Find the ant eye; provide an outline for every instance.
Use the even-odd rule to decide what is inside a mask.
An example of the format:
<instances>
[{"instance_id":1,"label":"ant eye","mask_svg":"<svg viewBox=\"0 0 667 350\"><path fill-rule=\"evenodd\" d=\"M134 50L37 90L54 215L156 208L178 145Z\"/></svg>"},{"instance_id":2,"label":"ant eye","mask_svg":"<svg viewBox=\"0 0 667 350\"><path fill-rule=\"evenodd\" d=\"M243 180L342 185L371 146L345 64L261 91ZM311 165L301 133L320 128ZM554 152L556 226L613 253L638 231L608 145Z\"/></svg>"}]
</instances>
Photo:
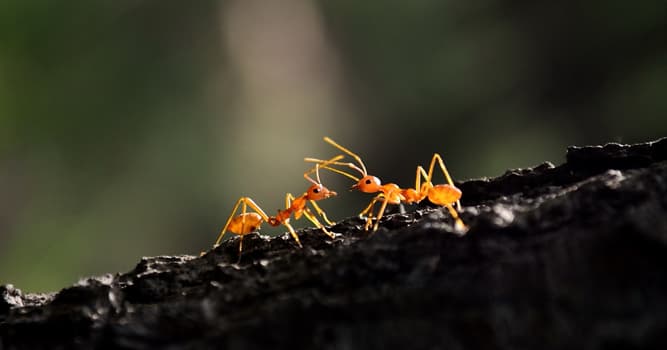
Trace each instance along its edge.
<instances>
[{"instance_id":1,"label":"ant eye","mask_svg":"<svg viewBox=\"0 0 667 350\"><path fill-rule=\"evenodd\" d=\"M313 190L314 193L319 193L320 191L320 189L318 188L316 188L314 189Z\"/></svg>"},{"instance_id":2,"label":"ant eye","mask_svg":"<svg viewBox=\"0 0 667 350\"><path fill-rule=\"evenodd\" d=\"M369 179L368 179L364 182L368 185L369 183L370 185L372 181Z\"/></svg>"}]
</instances>

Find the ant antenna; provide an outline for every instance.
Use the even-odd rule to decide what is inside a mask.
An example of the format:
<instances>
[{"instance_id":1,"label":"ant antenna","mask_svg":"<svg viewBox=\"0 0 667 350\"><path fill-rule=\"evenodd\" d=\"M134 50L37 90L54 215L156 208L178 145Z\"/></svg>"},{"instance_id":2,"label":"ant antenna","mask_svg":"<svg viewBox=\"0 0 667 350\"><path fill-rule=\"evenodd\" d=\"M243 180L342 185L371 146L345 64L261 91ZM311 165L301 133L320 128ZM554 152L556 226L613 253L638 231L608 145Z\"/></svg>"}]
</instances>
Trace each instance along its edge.
<instances>
[{"instance_id":1,"label":"ant antenna","mask_svg":"<svg viewBox=\"0 0 667 350\"><path fill-rule=\"evenodd\" d=\"M358 169L355 165L356 170L359 170L362 174L364 176L368 175L367 174L366 168L363 162L360 157L351 151L340 145L330 138L326 136L325 135L324 140L324 141L339 149L340 150L354 158L361 166L361 169Z\"/></svg>"},{"instance_id":2,"label":"ant antenna","mask_svg":"<svg viewBox=\"0 0 667 350\"><path fill-rule=\"evenodd\" d=\"M355 181L359 181L359 178L349 173L342 170L331 167L329 164L332 164L342 166L346 166L356 170L363 174L362 170L352 163L332 162L310 157L307 157L303 160L307 162L317 163L321 168L326 169L339 174L347 177ZM308 173L310 173L314 171L312 168Z\"/></svg>"},{"instance_id":3,"label":"ant antenna","mask_svg":"<svg viewBox=\"0 0 667 350\"><path fill-rule=\"evenodd\" d=\"M338 155L328 160L310 160L313 162L317 163L314 168L310 169L304 173L304 178L310 182L314 184L321 185L321 182L319 174L319 167L323 167L328 169L327 164L338 163L337 161L345 157L342 155ZM308 175L315 172L317 181L316 182Z\"/></svg>"}]
</instances>

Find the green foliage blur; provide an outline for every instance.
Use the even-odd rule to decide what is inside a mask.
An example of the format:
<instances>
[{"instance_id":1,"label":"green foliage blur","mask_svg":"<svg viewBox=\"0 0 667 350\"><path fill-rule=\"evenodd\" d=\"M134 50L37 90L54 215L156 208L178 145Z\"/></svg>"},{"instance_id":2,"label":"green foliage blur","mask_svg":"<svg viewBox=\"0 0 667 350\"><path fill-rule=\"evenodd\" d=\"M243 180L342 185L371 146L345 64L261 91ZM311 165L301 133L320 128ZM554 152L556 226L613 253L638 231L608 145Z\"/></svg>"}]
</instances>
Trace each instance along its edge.
<instances>
[{"instance_id":1,"label":"green foliage blur","mask_svg":"<svg viewBox=\"0 0 667 350\"><path fill-rule=\"evenodd\" d=\"M142 255L195 254L210 247L239 196L251 196L270 214L283 204L285 193L301 194L307 185L301 174L309 168L302 157L332 157L336 152L321 140L328 135L361 155L370 171L388 181L411 185L416 165L427 163L434 152L442 153L455 179L500 175L507 168L532 166L546 160L561 163L567 145L646 141L667 135L667 22L667 2L651 0L638 3L525 1L324 1L288 0L277 2L229 1L7 1L0 2L0 284L11 283L26 291L58 290L84 276L130 270ZM323 182L341 194L323 205L333 219L355 215L369 197L345 191L350 182L331 173L322 173ZM280 234L284 230L263 227L264 234Z\"/></svg>"}]
</instances>

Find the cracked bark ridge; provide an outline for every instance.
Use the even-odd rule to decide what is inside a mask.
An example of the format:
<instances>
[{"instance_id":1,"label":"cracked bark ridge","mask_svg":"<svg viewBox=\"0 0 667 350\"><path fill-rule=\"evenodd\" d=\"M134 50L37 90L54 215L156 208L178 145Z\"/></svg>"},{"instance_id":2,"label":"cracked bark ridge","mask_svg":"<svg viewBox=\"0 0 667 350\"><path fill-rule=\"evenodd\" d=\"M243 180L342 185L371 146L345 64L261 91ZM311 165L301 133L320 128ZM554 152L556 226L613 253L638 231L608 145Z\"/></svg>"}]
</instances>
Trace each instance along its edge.
<instances>
[{"instance_id":1,"label":"cracked bark ridge","mask_svg":"<svg viewBox=\"0 0 667 350\"><path fill-rule=\"evenodd\" d=\"M361 231L363 222L357 218L344 219L331 228L338 235L334 241L312 228L299 231L304 247L298 250L288 235L272 238L251 233L244 242L244 256L236 263L237 239L230 240L202 256L168 256L144 258L131 272L87 278L54 294L25 294L10 285L0 286L0 349L53 348L275 348L366 349L370 348L453 349L627 349L666 348L667 336L667 138L650 143L568 148L566 163L557 167L548 163L529 169L512 170L497 178L466 181L458 184L464 193L462 219L471 227L467 235L457 235L445 210L423 205L406 214L387 215L373 236Z\"/></svg>"}]
</instances>

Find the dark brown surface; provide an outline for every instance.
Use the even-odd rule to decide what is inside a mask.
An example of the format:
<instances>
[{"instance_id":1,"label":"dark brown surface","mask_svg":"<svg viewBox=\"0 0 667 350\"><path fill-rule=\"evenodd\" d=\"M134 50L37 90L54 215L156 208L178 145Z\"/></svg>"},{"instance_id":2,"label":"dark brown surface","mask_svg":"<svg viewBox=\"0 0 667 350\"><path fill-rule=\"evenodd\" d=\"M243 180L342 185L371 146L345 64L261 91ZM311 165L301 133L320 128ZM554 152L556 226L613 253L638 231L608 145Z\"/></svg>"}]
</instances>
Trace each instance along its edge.
<instances>
[{"instance_id":1,"label":"dark brown surface","mask_svg":"<svg viewBox=\"0 0 667 350\"><path fill-rule=\"evenodd\" d=\"M547 163L532 169L513 170L496 179L461 182L464 208L462 216L471 229L464 237L454 233L446 211L424 205L405 214L388 215L372 237L359 229L363 222L356 218L345 219L332 228L339 236L333 241L312 228L299 232L304 248L298 250L288 236L270 238L252 234L244 241L244 256L236 265L237 240L228 241L202 257L182 256L145 258L129 273L90 278L52 295L23 294L12 286L0 286L0 349L37 348L297 348L342 349L402 348L419 349L624 349L665 348L667 337L667 138L656 142L630 146L611 144L601 147L570 147L565 164L555 167Z\"/></svg>"}]
</instances>

